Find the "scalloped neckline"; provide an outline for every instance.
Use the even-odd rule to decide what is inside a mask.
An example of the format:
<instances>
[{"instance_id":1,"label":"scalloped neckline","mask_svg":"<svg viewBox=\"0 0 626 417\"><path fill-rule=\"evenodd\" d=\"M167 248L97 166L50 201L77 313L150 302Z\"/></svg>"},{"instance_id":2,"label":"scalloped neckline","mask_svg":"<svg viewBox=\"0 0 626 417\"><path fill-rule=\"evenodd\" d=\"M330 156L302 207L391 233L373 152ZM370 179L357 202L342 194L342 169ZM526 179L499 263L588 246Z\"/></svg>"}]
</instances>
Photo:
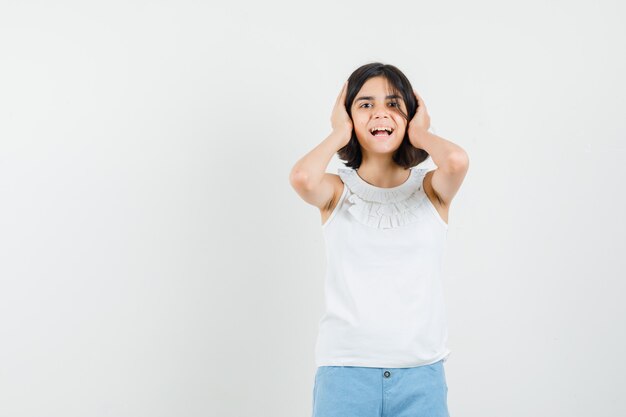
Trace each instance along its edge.
<instances>
[{"instance_id":1,"label":"scalloped neckline","mask_svg":"<svg viewBox=\"0 0 626 417\"><path fill-rule=\"evenodd\" d=\"M347 188L351 190L347 199L348 211L357 221L366 225L382 229L392 228L418 221L421 217L419 212L424 201L428 198L422 190L422 181L427 170L411 167L410 175L405 182L397 186L388 188L378 187L368 183L358 175L355 169L347 167L338 169L339 175Z\"/></svg>"},{"instance_id":2,"label":"scalloped neckline","mask_svg":"<svg viewBox=\"0 0 626 417\"><path fill-rule=\"evenodd\" d=\"M399 202L408 198L420 189L421 171L417 170L412 167L409 177L405 182L397 186L389 188L378 187L368 183L358 175L355 169L351 168L340 168L339 173L340 177L352 192L359 195L359 197L370 202L383 203Z\"/></svg>"},{"instance_id":3,"label":"scalloped neckline","mask_svg":"<svg viewBox=\"0 0 626 417\"><path fill-rule=\"evenodd\" d=\"M401 190L403 188L409 186L414 175L416 171L412 167L409 168L410 172L408 178L404 182L399 185L392 187L379 187L369 183L362 178L358 173L358 170L354 169L354 176L357 180L361 184L366 187L377 191L388 192Z\"/></svg>"}]
</instances>

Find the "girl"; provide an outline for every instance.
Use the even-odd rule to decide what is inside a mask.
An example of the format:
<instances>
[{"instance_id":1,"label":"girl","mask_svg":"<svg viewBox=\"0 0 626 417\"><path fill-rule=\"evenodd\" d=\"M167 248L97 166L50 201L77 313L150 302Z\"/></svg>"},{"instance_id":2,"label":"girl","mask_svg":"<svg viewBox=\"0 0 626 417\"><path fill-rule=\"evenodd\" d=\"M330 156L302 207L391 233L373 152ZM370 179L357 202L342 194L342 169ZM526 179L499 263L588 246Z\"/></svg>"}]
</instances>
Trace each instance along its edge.
<instances>
[{"instance_id":1,"label":"girl","mask_svg":"<svg viewBox=\"0 0 626 417\"><path fill-rule=\"evenodd\" d=\"M430 120L424 103L403 73L396 66L371 63L356 69L346 81L335 103L331 118L332 132L326 139L297 162L290 173L290 183L302 199L320 209L328 260L325 287L326 312L320 320L315 352L317 369L313 391L313 417L359 417L448 416L446 382L443 363L448 359L447 329L440 273L448 226L448 209L468 170L468 156L461 147L429 132ZM339 168L337 175L324 172L335 152L345 161L346 168ZM429 156L433 157L436 169L415 168Z\"/></svg>"}]
</instances>

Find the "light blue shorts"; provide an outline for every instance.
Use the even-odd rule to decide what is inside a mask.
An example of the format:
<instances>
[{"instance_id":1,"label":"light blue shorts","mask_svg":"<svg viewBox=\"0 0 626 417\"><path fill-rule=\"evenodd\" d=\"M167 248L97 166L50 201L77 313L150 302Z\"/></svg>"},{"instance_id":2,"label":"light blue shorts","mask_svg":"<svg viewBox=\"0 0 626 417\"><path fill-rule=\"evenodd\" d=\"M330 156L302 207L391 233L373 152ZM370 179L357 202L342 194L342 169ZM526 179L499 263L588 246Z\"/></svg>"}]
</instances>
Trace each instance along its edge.
<instances>
[{"instance_id":1,"label":"light blue shorts","mask_svg":"<svg viewBox=\"0 0 626 417\"><path fill-rule=\"evenodd\" d=\"M447 405L447 395L448 391L442 359L434 364L408 368L383 368L344 366L321 366L317 368L313 392L313 417L449 417Z\"/></svg>"}]
</instances>

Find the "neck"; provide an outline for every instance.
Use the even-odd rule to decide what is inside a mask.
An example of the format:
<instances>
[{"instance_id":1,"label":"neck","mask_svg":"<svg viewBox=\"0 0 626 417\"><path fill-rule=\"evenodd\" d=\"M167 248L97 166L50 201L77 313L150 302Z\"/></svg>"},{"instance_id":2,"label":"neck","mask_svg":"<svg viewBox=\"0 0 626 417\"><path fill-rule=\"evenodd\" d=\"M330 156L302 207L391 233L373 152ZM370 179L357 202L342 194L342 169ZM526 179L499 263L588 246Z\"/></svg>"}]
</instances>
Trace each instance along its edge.
<instances>
[{"instance_id":1,"label":"neck","mask_svg":"<svg viewBox=\"0 0 626 417\"><path fill-rule=\"evenodd\" d=\"M398 165L391 158L380 156L382 157L368 158L364 158L358 169L358 175L364 180L370 184L378 187L389 188L397 186L405 182L408 178L408 170Z\"/></svg>"}]
</instances>

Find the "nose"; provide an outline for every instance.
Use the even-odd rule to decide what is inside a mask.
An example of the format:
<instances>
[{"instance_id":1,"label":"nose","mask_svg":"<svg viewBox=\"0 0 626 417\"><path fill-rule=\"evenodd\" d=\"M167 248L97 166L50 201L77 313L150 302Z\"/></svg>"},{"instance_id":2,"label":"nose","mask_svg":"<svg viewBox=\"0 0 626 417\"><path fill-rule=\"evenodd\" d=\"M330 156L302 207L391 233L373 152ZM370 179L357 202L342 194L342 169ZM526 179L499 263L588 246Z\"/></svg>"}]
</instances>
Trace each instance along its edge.
<instances>
[{"instance_id":1,"label":"nose","mask_svg":"<svg viewBox=\"0 0 626 417\"><path fill-rule=\"evenodd\" d=\"M389 116L389 111L388 109L383 107L379 107L374 113L374 118L390 117Z\"/></svg>"}]
</instances>

